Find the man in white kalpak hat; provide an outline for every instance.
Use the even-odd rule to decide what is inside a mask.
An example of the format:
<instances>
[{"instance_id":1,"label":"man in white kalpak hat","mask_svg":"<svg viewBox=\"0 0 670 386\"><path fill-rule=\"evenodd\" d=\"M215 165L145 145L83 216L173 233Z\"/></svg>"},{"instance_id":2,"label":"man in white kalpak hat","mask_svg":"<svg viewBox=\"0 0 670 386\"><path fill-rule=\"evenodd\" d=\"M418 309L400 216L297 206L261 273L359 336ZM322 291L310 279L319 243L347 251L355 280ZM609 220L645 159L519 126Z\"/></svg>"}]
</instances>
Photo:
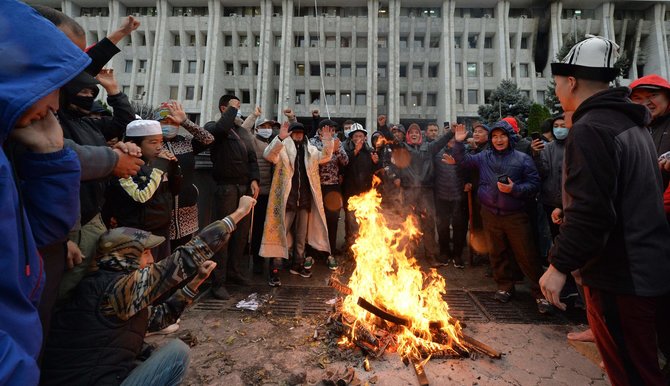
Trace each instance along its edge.
<instances>
[{"instance_id":1,"label":"man in white kalpak hat","mask_svg":"<svg viewBox=\"0 0 670 386\"><path fill-rule=\"evenodd\" d=\"M618 46L612 41L599 37L588 36L587 40L577 43L560 63L552 63L557 96L572 126L566 141L563 174L563 196L564 218L554 245L549 254L551 265L539 282L546 298L559 308L566 309L559 296L567 275L571 273L584 285L588 319L610 380L615 385L666 385L658 360L657 352L659 347L667 353L667 327L670 321L658 324L661 313L670 308L670 229L663 213L661 181L654 145L646 127L650 119L649 111L630 102L628 87L608 88L608 84L619 74L614 65L618 57Z\"/></svg>"}]
</instances>

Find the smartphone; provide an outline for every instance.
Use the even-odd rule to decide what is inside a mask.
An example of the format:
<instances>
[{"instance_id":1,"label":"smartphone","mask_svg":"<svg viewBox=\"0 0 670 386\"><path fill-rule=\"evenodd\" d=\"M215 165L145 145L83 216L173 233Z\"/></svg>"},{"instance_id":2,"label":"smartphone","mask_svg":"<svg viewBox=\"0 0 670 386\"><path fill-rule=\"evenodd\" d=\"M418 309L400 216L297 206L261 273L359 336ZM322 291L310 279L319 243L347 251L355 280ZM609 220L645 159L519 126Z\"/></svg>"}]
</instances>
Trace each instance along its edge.
<instances>
[{"instance_id":1,"label":"smartphone","mask_svg":"<svg viewBox=\"0 0 670 386\"><path fill-rule=\"evenodd\" d=\"M658 159L658 162L664 161L665 160L670 161L670 151L669 151L660 155Z\"/></svg>"},{"instance_id":2,"label":"smartphone","mask_svg":"<svg viewBox=\"0 0 670 386\"><path fill-rule=\"evenodd\" d=\"M503 174L498 176L498 182L502 183L503 184L509 184L509 177L507 175Z\"/></svg>"},{"instance_id":3,"label":"smartphone","mask_svg":"<svg viewBox=\"0 0 670 386\"><path fill-rule=\"evenodd\" d=\"M536 132L532 132L534 133L531 133L531 137L533 140L537 140L541 139L541 134Z\"/></svg>"}]
</instances>

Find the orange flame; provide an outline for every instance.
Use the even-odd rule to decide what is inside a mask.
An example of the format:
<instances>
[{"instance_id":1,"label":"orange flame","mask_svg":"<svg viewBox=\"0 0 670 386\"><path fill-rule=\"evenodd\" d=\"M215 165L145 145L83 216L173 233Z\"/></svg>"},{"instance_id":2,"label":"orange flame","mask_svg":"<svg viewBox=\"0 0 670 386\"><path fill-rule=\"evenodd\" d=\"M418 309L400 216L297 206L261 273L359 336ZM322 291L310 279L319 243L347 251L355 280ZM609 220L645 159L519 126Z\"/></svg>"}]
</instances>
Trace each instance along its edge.
<instances>
[{"instance_id":1,"label":"orange flame","mask_svg":"<svg viewBox=\"0 0 670 386\"><path fill-rule=\"evenodd\" d=\"M357 305L359 297L411 321L411 326L401 327L401 331L398 335L398 351L401 356L413 359L421 359L419 348L425 353L435 352L445 347L438 344L431 344L432 334L429 326L431 322L442 321L440 330L448 336L450 341L460 342L459 338L461 330L459 323L450 324L449 306L442 298L446 291L446 281L434 268L427 273L422 272L415 258L411 257L408 248L411 240L421 235L414 217L408 217L399 229L391 229L381 211L381 197L376 188L380 181L376 178L370 191L349 199L347 208L355 212L356 219L360 226L358 238L352 248L356 262L356 267L347 286L353 291L343 301L343 311L373 331L377 317Z\"/></svg>"}]
</instances>

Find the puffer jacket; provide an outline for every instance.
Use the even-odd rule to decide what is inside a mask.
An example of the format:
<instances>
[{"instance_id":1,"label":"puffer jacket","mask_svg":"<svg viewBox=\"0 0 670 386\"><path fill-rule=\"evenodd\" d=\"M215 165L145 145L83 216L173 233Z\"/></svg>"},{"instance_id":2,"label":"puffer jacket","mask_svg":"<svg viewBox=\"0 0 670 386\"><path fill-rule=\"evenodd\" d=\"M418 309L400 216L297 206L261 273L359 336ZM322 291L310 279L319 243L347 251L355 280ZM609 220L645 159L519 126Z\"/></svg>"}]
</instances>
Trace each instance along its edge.
<instances>
[{"instance_id":1,"label":"puffer jacket","mask_svg":"<svg viewBox=\"0 0 670 386\"><path fill-rule=\"evenodd\" d=\"M454 135L450 132L443 135L436 140L430 143L422 142L418 144L413 144L403 143L402 146L409 152L410 158L409 166L405 168L400 168L399 174L403 188L412 187L433 187L434 171L433 158L449 141Z\"/></svg>"},{"instance_id":2,"label":"puffer jacket","mask_svg":"<svg viewBox=\"0 0 670 386\"><path fill-rule=\"evenodd\" d=\"M442 161L442 158L445 153L452 154L452 149L443 148L440 152L436 154L434 158L435 172L435 178L434 191L436 199L447 201L462 201L465 195L464 186L468 177L466 172L460 164L447 164Z\"/></svg>"},{"instance_id":3,"label":"puffer jacket","mask_svg":"<svg viewBox=\"0 0 670 386\"><path fill-rule=\"evenodd\" d=\"M533 197L540 189L540 178L536 168L530 156L514 149L515 143L515 136L512 128L508 123L500 121L493 126L491 132L497 129L503 129L509 138L509 145L506 150L499 152L493 146L477 154L466 154L464 142L456 142L452 153L457 162L467 168L479 168L479 182L478 197L483 208L497 215L507 215L524 211L526 199ZM497 186L498 178L502 175L507 175L514 185L511 193L502 193Z\"/></svg>"}]
</instances>

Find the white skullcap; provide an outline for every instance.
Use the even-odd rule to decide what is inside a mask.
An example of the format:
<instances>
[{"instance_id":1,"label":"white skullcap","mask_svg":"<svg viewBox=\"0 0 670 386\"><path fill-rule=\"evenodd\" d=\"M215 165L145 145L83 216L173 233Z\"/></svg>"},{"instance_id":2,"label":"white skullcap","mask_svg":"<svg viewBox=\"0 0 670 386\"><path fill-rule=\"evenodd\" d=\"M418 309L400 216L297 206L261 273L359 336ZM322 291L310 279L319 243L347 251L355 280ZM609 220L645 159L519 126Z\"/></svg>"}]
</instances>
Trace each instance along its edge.
<instances>
[{"instance_id":1,"label":"white skullcap","mask_svg":"<svg viewBox=\"0 0 670 386\"><path fill-rule=\"evenodd\" d=\"M562 76L573 76L577 78L608 82L614 80L620 73L614 66L619 56L618 52L619 46L613 42L600 36L586 35L587 39L575 44L566 56L558 63L551 63L552 74Z\"/></svg>"},{"instance_id":2,"label":"white skullcap","mask_svg":"<svg viewBox=\"0 0 670 386\"><path fill-rule=\"evenodd\" d=\"M154 135L163 135L162 131L161 126L159 122L154 120L135 120L130 122L127 126L125 135L128 137L140 137Z\"/></svg>"}]
</instances>

